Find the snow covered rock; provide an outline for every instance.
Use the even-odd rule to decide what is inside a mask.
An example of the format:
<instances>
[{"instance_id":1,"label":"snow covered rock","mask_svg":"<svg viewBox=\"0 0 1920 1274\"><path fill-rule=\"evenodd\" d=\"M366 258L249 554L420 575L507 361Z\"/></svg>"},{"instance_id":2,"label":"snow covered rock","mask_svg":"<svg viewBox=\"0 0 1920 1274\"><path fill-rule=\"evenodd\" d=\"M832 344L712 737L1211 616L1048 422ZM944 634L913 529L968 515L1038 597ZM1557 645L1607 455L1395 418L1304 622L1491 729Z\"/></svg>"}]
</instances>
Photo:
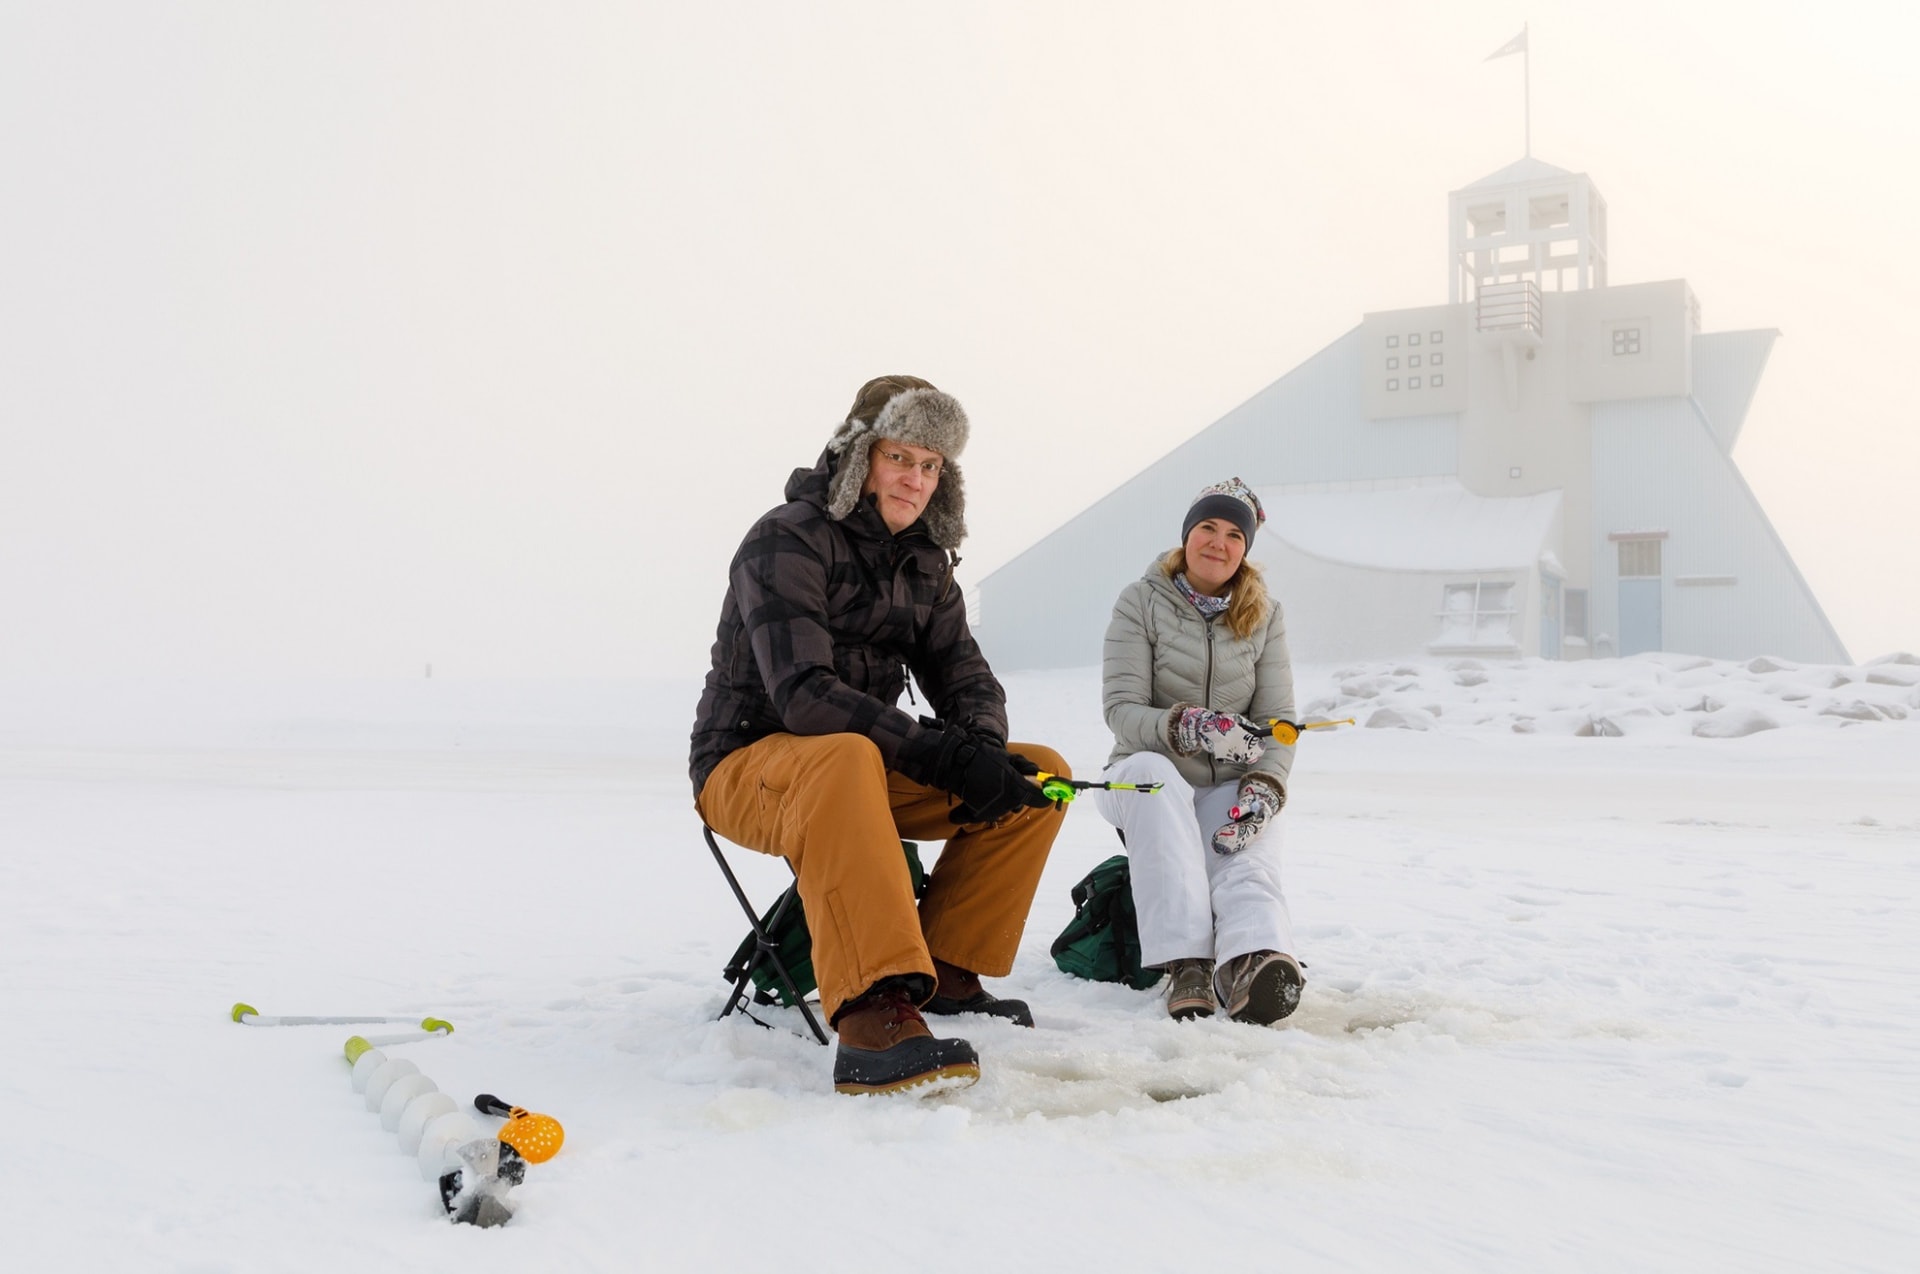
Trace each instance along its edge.
<instances>
[{"instance_id":1,"label":"snow covered rock","mask_svg":"<svg viewBox=\"0 0 1920 1274\"><path fill-rule=\"evenodd\" d=\"M1844 703L1836 701L1821 711L1821 715L1859 721L1877 721L1882 719L1882 714L1876 706L1861 699L1855 699Z\"/></svg>"},{"instance_id":2,"label":"snow covered rock","mask_svg":"<svg viewBox=\"0 0 1920 1274\"><path fill-rule=\"evenodd\" d=\"M1366 728L1395 728L1422 731L1435 729L1436 720L1433 715L1419 708L1408 706L1386 706L1376 710L1363 722Z\"/></svg>"},{"instance_id":3,"label":"snow covered rock","mask_svg":"<svg viewBox=\"0 0 1920 1274\"><path fill-rule=\"evenodd\" d=\"M1730 708L1706 715L1693 726L1693 736L1704 738L1736 738L1778 728L1780 723L1760 710L1752 708Z\"/></svg>"}]
</instances>

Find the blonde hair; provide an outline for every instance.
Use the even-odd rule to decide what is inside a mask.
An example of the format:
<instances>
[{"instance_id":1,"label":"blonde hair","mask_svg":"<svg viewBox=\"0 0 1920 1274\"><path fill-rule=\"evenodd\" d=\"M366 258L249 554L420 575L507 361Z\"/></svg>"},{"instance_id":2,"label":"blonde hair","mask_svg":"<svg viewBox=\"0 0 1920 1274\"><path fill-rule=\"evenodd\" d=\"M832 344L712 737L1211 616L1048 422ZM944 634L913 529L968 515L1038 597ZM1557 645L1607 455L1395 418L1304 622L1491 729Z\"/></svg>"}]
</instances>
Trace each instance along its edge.
<instances>
[{"instance_id":1,"label":"blonde hair","mask_svg":"<svg viewBox=\"0 0 1920 1274\"><path fill-rule=\"evenodd\" d=\"M1225 615L1228 627L1236 638L1243 639L1268 620L1271 610L1271 603L1261 568L1250 558L1243 558L1241 565L1228 583L1230 599ZM1176 546L1161 558L1160 567L1170 580L1187 570L1187 562L1183 546Z\"/></svg>"}]
</instances>

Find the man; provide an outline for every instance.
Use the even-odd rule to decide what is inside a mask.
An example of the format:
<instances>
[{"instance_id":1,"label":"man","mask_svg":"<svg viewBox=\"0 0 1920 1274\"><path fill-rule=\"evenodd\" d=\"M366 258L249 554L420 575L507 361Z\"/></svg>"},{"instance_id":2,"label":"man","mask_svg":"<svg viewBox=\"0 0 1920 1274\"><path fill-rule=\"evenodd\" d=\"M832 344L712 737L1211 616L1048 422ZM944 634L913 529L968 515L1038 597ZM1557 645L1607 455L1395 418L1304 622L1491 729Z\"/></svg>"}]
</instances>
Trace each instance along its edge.
<instances>
[{"instance_id":1,"label":"man","mask_svg":"<svg viewBox=\"0 0 1920 1274\"><path fill-rule=\"evenodd\" d=\"M865 384L814 468L794 471L783 503L756 521L736 554L692 738L691 771L698 812L715 831L733 842L792 861L810 930L823 1009L839 1035L833 1077L840 1092L864 1093L969 1083L978 1077L978 1057L966 1040L934 1038L922 1015L984 1014L1032 1025L1026 1004L987 993L979 978L1010 973L1031 901L1065 810L1048 803L1031 775L1068 772L1058 754L1042 746L1008 743L1004 694L969 631L953 552L965 535L963 484L957 461L969 435L968 419L956 400L915 376L888 376ZM947 840L917 907L900 838ZM936 717L915 717L895 706L910 673Z\"/></svg>"}]
</instances>

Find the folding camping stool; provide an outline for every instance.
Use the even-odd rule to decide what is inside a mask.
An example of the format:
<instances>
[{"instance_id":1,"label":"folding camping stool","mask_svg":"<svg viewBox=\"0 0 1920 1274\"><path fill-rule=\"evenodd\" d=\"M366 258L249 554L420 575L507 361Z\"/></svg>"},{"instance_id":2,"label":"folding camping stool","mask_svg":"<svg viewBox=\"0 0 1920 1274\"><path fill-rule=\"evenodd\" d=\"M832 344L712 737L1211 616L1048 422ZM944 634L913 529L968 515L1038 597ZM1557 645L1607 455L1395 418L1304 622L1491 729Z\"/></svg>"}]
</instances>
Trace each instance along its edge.
<instances>
[{"instance_id":1,"label":"folding camping stool","mask_svg":"<svg viewBox=\"0 0 1920 1274\"><path fill-rule=\"evenodd\" d=\"M732 990L718 1018L722 1019L737 1010L759 1025L772 1027L749 1011L749 1003L765 1005L778 1002L778 998L755 986L750 993L755 974L767 966L801 1013L816 1040L824 1046L830 1041L780 955L774 934L790 909L800 908L797 880L779 896L770 912L763 919L751 903L725 857L711 828L703 825L703 833L714 858L751 926L750 953L745 943L722 975L732 979Z\"/></svg>"}]
</instances>

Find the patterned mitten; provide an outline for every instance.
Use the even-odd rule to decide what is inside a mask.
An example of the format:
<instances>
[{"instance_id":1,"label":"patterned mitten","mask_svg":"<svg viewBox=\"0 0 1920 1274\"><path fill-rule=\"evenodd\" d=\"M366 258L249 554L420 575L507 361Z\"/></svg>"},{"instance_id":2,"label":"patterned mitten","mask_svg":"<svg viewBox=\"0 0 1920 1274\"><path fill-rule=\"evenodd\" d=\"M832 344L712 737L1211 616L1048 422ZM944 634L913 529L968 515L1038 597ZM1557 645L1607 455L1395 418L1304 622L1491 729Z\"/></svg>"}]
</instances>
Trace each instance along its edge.
<instances>
[{"instance_id":1,"label":"patterned mitten","mask_svg":"<svg viewBox=\"0 0 1920 1274\"><path fill-rule=\"evenodd\" d=\"M1215 831L1211 840L1214 852L1224 855L1234 854L1244 849L1258 837L1270 819L1285 803L1284 788L1267 781L1250 779L1242 782L1235 805L1230 812L1230 822Z\"/></svg>"},{"instance_id":2,"label":"patterned mitten","mask_svg":"<svg viewBox=\"0 0 1920 1274\"><path fill-rule=\"evenodd\" d=\"M1197 707L1177 708L1170 723L1169 736L1175 751L1182 755L1194 755L1204 750L1217 760L1235 765L1251 765L1263 755L1265 746L1261 738L1252 732L1252 723L1239 716Z\"/></svg>"}]
</instances>

